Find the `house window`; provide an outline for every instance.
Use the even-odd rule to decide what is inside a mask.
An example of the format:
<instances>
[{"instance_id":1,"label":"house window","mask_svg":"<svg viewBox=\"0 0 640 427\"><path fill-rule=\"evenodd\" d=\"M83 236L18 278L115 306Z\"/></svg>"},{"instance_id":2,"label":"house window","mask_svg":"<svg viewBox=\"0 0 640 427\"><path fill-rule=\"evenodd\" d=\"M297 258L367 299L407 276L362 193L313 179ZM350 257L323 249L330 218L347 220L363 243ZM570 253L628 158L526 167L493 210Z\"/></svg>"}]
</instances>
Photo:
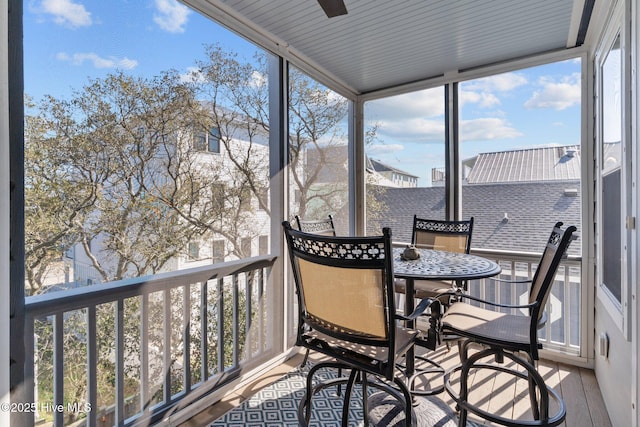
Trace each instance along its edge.
<instances>
[{"instance_id":1,"label":"house window","mask_svg":"<svg viewBox=\"0 0 640 427\"><path fill-rule=\"evenodd\" d=\"M221 137L220 132L218 128L214 127L209 132L203 131L197 132L194 138L194 149L198 151L214 153L220 153L220 141Z\"/></svg>"},{"instance_id":2,"label":"house window","mask_svg":"<svg viewBox=\"0 0 640 427\"><path fill-rule=\"evenodd\" d=\"M258 206L259 204L259 210L265 211L268 206L269 200L268 193L269 195L268 188L263 188L259 190L259 194L258 195L259 200Z\"/></svg>"},{"instance_id":3,"label":"house window","mask_svg":"<svg viewBox=\"0 0 640 427\"><path fill-rule=\"evenodd\" d=\"M219 129L214 127L210 131L208 135L208 141L207 148L208 146L208 151L214 153L220 153L220 140L221 138Z\"/></svg>"},{"instance_id":4,"label":"house window","mask_svg":"<svg viewBox=\"0 0 640 427\"><path fill-rule=\"evenodd\" d=\"M197 242L189 242L188 247L188 260L191 261L195 261L199 259L200 257L199 250L199 246Z\"/></svg>"},{"instance_id":5,"label":"house window","mask_svg":"<svg viewBox=\"0 0 640 427\"><path fill-rule=\"evenodd\" d=\"M260 236L259 237L259 254L260 256L269 254L269 240L268 236L264 235Z\"/></svg>"},{"instance_id":6,"label":"house window","mask_svg":"<svg viewBox=\"0 0 640 427\"><path fill-rule=\"evenodd\" d=\"M227 189L224 183L215 183L211 185L211 206L210 213L216 215L221 215L224 209L225 203L225 198Z\"/></svg>"},{"instance_id":7,"label":"house window","mask_svg":"<svg viewBox=\"0 0 640 427\"><path fill-rule=\"evenodd\" d=\"M250 237L246 237L241 239L241 248L242 256L246 258L251 257L252 253L252 240Z\"/></svg>"},{"instance_id":8,"label":"house window","mask_svg":"<svg viewBox=\"0 0 640 427\"><path fill-rule=\"evenodd\" d=\"M199 132L197 132L194 137L193 146L194 150L199 151L204 151L204 150L206 146L206 133L203 131Z\"/></svg>"},{"instance_id":9,"label":"house window","mask_svg":"<svg viewBox=\"0 0 640 427\"><path fill-rule=\"evenodd\" d=\"M252 199L251 194L251 190L247 187L243 187L239 195L239 207L241 211L249 211L251 208L251 203Z\"/></svg>"},{"instance_id":10,"label":"house window","mask_svg":"<svg viewBox=\"0 0 640 427\"><path fill-rule=\"evenodd\" d=\"M622 299L621 270L622 263L621 238L622 217L621 206L621 157L622 121L621 110L622 106L621 79L622 75L620 41L619 34L603 62L602 69L602 136L600 165L602 180L602 218L603 230L602 234L602 283L620 305Z\"/></svg>"},{"instance_id":11,"label":"house window","mask_svg":"<svg viewBox=\"0 0 640 427\"><path fill-rule=\"evenodd\" d=\"M625 218L633 215L631 194L633 190L631 156L625 154L632 153L629 119L625 120L625 113L631 110L629 96L631 84L631 70L624 58L629 56L629 41L623 28L623 10L619 9L612 20L612 24L596 56L595 65L597 76L596 98L597 102L597 181L596 205L598 206L596 221L597 269L597 297L627 339L631 339L632 295L631 265L633 261L631 238L631 231L627 229Z\"/></svg>"},{"instance_id":12,"label":"house window","mask_svg":"<svg viewBox=\"0 0 640 427\"><path fill-rule=\"evenodd\" d=\"M224 262L225 254L224 255L225 241L223 240L213 240L212 245L212 263L214 264Z\"/></svg>"}]
</instances>

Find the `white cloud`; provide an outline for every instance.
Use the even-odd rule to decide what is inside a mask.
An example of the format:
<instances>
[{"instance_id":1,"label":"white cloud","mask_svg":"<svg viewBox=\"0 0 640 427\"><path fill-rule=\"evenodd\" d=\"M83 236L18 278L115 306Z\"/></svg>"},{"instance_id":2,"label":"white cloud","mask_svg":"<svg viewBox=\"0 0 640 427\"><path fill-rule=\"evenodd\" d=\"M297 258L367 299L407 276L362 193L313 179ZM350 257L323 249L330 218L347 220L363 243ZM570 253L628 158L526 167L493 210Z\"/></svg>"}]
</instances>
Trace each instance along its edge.
<instances>
[{"instance_id":1,"label":"white cloud","mask_svg":"<svg viewBox=\"0 0 640 427\"><path fill-rule=\"evenodd\" d=\"M486 92L496 91L501 92L507 92L528 83L526 76L511 72L498 75L491 76L475 80L464 85L466 90Z\"/></svg>"},{"instance_id":2,"label":"white cloud","mask_svg":"<svg viewBox=\"0 0 640 427\"><path fill-rule=\"evenodd\" d=\"M387 120L402 119L418 117L439 117L444 115L444 92L441 88L409 93L404 95L390 97L365 103L365 114L374 121L379 120Z\"/></svg>"},{"instance_id":3,"label":"white cloud","mask_svg":"<svg viewBox=\"0 0 640 427\"><path fill-rule=\"evenodd\" d=\"M268 80L267 76L259 72L254 70L251 75L251 80L249 84L252 87L258 88L266 86L268 82Z\"/></svg>"},{"instance_id":4,"label":"white cloud","mask_svg":"<svg viewBox=\"0 0 640 427\"><path fill-rule=\"evenodd\" d=\"M405 120L385 121L379 122L379 126L378 130L382 138L389 137L398 140L413 142L443 141L445 129L443 120L431 120L419 118L410 118Z\"/></svg>"},{"instance_id":5,"label":"white cloud","mask_svg":"<svg viewBox=\"0 0 640 427\"><path fill-rule=\"evenodd\" d=\"M61 52L56 55L57 60L68 62L73 65L80 66L86 62L90 62L94 68L103 69L108 68L127 69L133 69L138 65L138 61L126 58L119 59L114 57L105 58L101 57L95 53L75 53L71 55L64 52Z\"/></svg>"},{"instance_id":6,"label":"white cloud","mask_svg":"<svg viewBox=\"0 0 640 427\"><path fill-rule=\"evenodd\" d=\"M83 4L74 3L72 0L43 0L40 4L40 6L33 9L37 12L52 15L55 23L61 25L73 28L90 26L92 23L91 13L86 10Z\"/></svg>"},{"instance_id":7,"label":"white cloud","mask_svg":"<svg viewBox=\"0 0 640 427\"><path fill-rule=\"evenodd\" d=\"M513 138L523 136L523 134L512 127L509 124L506 120L499 118L479 118L481 119L465 120L460 120L460 137L461 141L494 140L498 139Z\"/></svg>"},{"instance_id":8,"label":"white cloud","mask_svg":"<svg viewBox=\"0 0 640 427\"><path fill-rule=\"evenodd\" d=\"M156 0L155 4L157 11L153 17L154 22L163 30L172 33L181 33L185 31L185 26L187 22L190 11L187 7L179 3L175 0Z\"/></svg>"},{"instance_id":9,"label":"white cloud","mask_svg":"<svg viewBox=\"0 0 640 427\"><path fill-rule=\"evenodd\" d=\"M575 73L570 76L563 77L560 81L555 81L548 77L544 77L540 78L539 83L543 89L534 92L531 98L525 102L524 106L529 109L546 108L551 108L560 111L581 103L581 79L579 73Z\"/></svg>"},{"instance_id":10,"label":"white cloud","mask_svg":"<svg viewBox=\"0 0 640 427\"><path fill-rule=\"evenodd\" d=\"M528 83L527 78L522 75L515 73L506 73L502 74L483 78L464 83L460 87L460 96L459 98L460 106L467 104L476 104L482 108L491 108L501 104L501 100L495 93L505 93L511 91Z\"/></svg>"},{"instance_id":11,"label":"white cloud","mask_svg":"<svg viewBox=\"0 0 640 427\"><path fill-rule=\"evenodd\" d=\"M459 99L459 103L461 107L468 103L473 104L477 104L481 107L486 108L494 107L501 104L501 102L497 96L492 93L486 92L479 92L463 90L460 90Z\"/></svg>"},{"instance_id":12,"label":"white cloud","mask_svg":"<svg viewBox=\"0 0 640 427\"><path fill-rule=\"evenodd\" d=\"M180 74L180 81L183 83L202 83L206 82L206 78L198 67L188 67L185 73Z\"/></svg>"},{"instance_id":13,"label":"white cloud","mask_svg":"<svg viewBox=\"0 0 640 427\"><path fill-rule=\"evenodd\" d=\"M383 154L394 153L404 150L404 146L399 144L376 144L367 147L367 154L370 155L374 154L375 155L379 155Z\"/></svg>"}]
</instances>

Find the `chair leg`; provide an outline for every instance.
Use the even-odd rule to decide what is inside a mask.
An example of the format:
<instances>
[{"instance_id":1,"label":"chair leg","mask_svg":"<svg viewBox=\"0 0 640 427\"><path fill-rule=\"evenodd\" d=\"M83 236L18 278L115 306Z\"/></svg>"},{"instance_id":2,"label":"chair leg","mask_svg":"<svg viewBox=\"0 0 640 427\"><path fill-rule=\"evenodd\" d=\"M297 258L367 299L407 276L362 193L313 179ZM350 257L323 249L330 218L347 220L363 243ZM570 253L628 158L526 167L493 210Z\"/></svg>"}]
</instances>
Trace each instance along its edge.
<instances>
[{"instance_id":1,"label":"chair leg","mask_svg":"<svg viewBox=\"0 0 640 427\"><path fill-rule=\"evenodd\" d=\"M369 411L368 404L368 383L367 374L364 372L361 373L362 387L362 397L363 419L363 425L368 427L369 423L368 416Z\"/></svg>"},{"instance_id":2,"label":"chair leg","mask_svg":"<svg viewBox=\"0 0 640 427\"><path fill-rule=\"evenodd\" d=\"M540 409L540 404L545 402L539 402L538 397L538 391L535 379L533 377L528 370L528 375L527 377L529 394L532 411L533 416L535 420L539 420L541 418ZM531 365L535 367L535 362L527 352L527 360Z\"/></svg>"},{"instance_id":3,"label":"chair leg","mask_svg":"<svg viewBox=\"0 0 640 427\"><path fill-rule=\"evenodd\" d=\"M305 367L308 361L310 350L311 349L307 348L303 359L299 367L301 369ZM337 387L337 395L340 396L341 394L341 387L340 383ZM337 373L338 377L342 377L342 368L338 368Z\"/></svg>"},{"instance_id":4,"label":"chair leg","mask_svg":"<svg viewBox=\"0 0 640 427\"><path fill-rule=\"evenodd\" d=\"M356 369L352 369L345 391L344 401L342 415L342 426L347 427L348 425L348 418L349 414L350 402L354 384L360 375L360 371Z\"/></svg>"},{"instance_id":5,"label":"chair leg","mask_svg":"<svg viewBox=\"0 0 640 427\"><path fill-rule=\"evenodd\" d=\"M314 394L325 388L335 387L347 382L344 378L340 377L322 381L315 385L313 383L314 377L317 371L321 369L349 369L346 365L336 362L320 362L312 366L307 374L305 393L301 398L298 408L298 422L300 426L308 426L311 418L312 406L312 398ZM352 370L352 376L350 376L349 381L352 381L357 370ZM349 394L352 389L353 384L348 384L348 385ZM345 412L348 413L348 406ZM346 397L350 400L350 395Z\"/></svg>"},{"instance_id":6,"label":"chair leg","mask_svg":"<svg viewBox=\"0 0 640 427\"><path fill-rule=\"evenodd\" d=\"M556 426L562 423L566 416L566 407L561 397L551 388L547 387L542 377L537 371L534 365L524 358L519 357L509 352L505 352L501 349L487 348L471 355L462 363L448 370L445 374L445 389L455 402L460 410L459 419L459 426L464 426L467 420L468 411L488 421L502 425L519 426ZM537 414L535 422L506 418L483 410L468 402L468 389L467 380L470 369L488 369L509 374L529 382L529 391L534 394L531 398L533 414ZM497 355L498 352L501 357L507 358L526 370L526 373L495 363L483 363L479 361L483 358ZM451 385L451 373L460 371L460 390L458 394ZM559 408L553 416L549 414L551 400L555 401Z\"/></svg>"},{"instance_id":7,"label":"chair leg","mask_svg":"<svg viewBox=\"0 0 640 427\"><path fill-rule=\"evenodd\" d=\"M304 368L305 367L308 360L309 355L310 351L310 349L308 348L306 348L306 351L303 359L300 365L300 368Z\"/></svg>"},{"instance_id":8,"label":"chair leg","mask_svg":"<svg viewBox=\"0 0 640 427\"><path fill-rule=\"evenodd\" d=\"M405 406L405 426L409 427L414 425L413 408L413 398L407 386L403 380L399 378L394 378L394 382L400 390L404 398L403 398Z\"/></svg>"}]
</instances>

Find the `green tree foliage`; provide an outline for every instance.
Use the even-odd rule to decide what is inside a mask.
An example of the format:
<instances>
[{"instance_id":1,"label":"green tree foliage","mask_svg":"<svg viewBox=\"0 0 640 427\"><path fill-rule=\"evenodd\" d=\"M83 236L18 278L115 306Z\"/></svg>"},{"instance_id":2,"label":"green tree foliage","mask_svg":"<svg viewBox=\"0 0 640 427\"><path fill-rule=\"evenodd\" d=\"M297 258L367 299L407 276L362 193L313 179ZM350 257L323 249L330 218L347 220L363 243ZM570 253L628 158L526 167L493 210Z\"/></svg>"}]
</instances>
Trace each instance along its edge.
<instances>
[{"instance_id":1,"label":"green tree foliage","mask_svg":"<svg viewBox=\"0 0 640 427\"><path fill-rule=\"evenodd\" d=\"M250 256L243 242L265 228L256 215L256 206L269 221L269 117L266 55L247 62L217 46L209 46L190 80L172 70L149 79L118 72L90 81L66 99L47 97L37 102L26 98L25 137L25 199L26 275L30 294L40 293L66 273L56 269L65 253L73 247L87 257L102 282L157 273L186 251L189 241L224 238L229 252L239 258ZM239 360L259 350L258 343L267 339L255 325L268 323L266 306L240 284L234 301L232 297L235 284L223 283L224 298L213 288L206 297L208 360L201 360L199 297L194 289L173 291L168 295L150 295L147 303L140 297L124 300L124 371L127 417L163 398L162 381L169 374L174 393L183 387L184 291L190 299L191 382L202 381L202 363L210 377L234 365L234 350ZM341 124L347 115L347 101L293 68L290 75L290 152L292 180L300 196L298 211L302 216L341 211L346 205L346 159L331 150L346 143ZM80 404L86 400L87 327L86 310L70 313L64 320L64 401ZM107 408L115 403L116 303L97 306L97 383L100 408ZM51 402L53 385L53 319L41 319L34 325L38 336L37 379L38 391L41 402ZM140 402L142 311L148 316L149 364L147 368L151 402ZM215 133L220 137L221 151L215 157L194 146L201 132ZM166 303L171 317L170 348L163 348ZM345 175L331 182L321 175L326 169ZM168 368L158 355L170 352ZM237 340L233 334L233 317L237 317ZM223 331L218 330L217 317L222 313ZM248 319L245 312L249 300L252 308ZM69 421L81 415L67 414Z\"/></svg>"}]
</instances>

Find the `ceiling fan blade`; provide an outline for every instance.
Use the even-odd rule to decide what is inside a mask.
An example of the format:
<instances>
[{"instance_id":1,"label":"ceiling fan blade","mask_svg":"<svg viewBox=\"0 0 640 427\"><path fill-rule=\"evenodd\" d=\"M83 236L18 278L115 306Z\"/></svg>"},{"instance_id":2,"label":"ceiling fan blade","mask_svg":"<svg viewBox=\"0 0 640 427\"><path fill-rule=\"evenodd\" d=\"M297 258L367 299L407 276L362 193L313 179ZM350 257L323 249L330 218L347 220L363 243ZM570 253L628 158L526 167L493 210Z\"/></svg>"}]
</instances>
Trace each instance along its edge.
<instances>
[{"instance_id":1,"label":"ceiling fan blade","mask_svg":"<svg viewBox=\"0 0 640 427\"><path fill-rule=\"evenodd\" d=\"M348 13L345 5L343 0L318 0L318 2L326 14L329 18L341 15L344 15Z\"/></svg>"}]
</instances>

